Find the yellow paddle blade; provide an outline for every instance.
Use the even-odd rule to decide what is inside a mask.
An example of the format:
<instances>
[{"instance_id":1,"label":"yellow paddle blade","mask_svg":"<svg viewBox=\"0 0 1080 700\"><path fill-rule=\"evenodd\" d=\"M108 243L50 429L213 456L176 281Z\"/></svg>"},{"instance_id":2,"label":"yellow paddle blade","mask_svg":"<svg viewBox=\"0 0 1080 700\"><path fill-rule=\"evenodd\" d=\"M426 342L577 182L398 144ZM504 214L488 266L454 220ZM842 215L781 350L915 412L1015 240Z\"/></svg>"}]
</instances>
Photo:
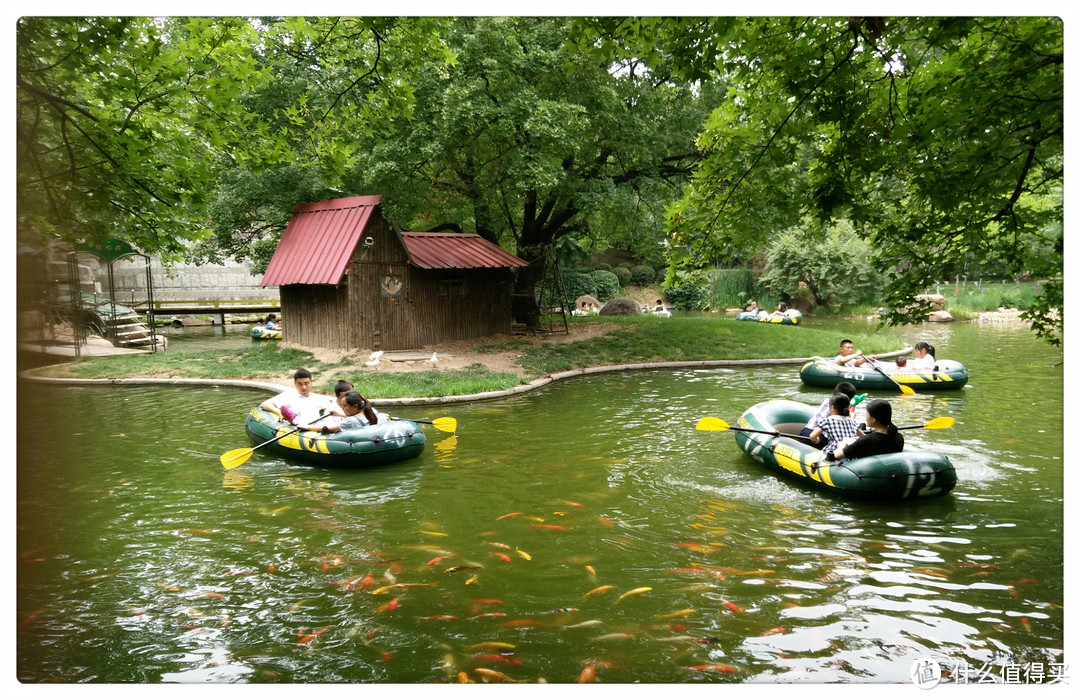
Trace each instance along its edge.
<instances>
[{"instance_id":1,"label":"yellow paddle blade","mask_svg":"<svg viewBox=\"0 0 1080 700\"><path fill-rule=\"evenodd\" d=\"M936 429L949 428L955 423L955 419L951 417L946 416L933 419L922 426L925 429Z\"/></svg>"},{"instance_id":2,"label":"yellow paddle blade","mask_svg":"<svg viewBox=\"0 0 1080 700\"><path fill-rule=\"evenodd\" d=\"M695 428L699 430L718 431L722 431L730 429L730 425L723 420L713 417L705 417L700 419Z\"/></svg>"},{"instance_id":3,"label":"yellow paddle blade","mask_svg":"<svg viewBox=\"0 0 1080 700\"><path fill-rule=\"evenodd\" d=\"M456 432L457 424L457 420L452 417L443 417L441 418L437 418L432 421L433 426L439 430L445 432L452 433Z\"/></svg>"},{"instance_id":4,"label":"yellow paddle blade","mask_svg":"<svg viewBox=\"0 0 1080 700\"><path fill-rule=\"evenodd\" d=\"M914 395L916 392L909 386L902 384L898 383L901 393L905 395Z\"/></svg>"},{"instance_id":5,"label":"yellow paddle blade","mask_svg":"<svg viewBox=\"0 0 1080 700\"><path fill-rule=\"evenodd\" d=\"M221 455L220 459L222 466L226 469L232 469L244 464L254 451L254 448L239 448L228 452Z\"/></svg>"}]
</instances>

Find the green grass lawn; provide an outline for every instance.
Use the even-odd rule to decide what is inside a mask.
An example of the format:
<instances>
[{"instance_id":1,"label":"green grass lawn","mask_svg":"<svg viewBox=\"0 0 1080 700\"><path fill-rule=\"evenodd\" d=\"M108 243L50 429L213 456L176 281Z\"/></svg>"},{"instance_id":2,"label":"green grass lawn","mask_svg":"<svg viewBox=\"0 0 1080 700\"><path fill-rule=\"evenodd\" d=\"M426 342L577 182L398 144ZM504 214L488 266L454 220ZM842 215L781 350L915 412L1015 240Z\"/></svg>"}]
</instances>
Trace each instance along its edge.
<instances>
[{"instance_id":1,"label":"green grass lawn","mask_svg":"<svg viewBox=\"0 0 1080 700\"><path fill-rule=\"evenodd\" d=\"M479 345L473 350L481 355L508 350L517 351L523 375L492 371L478 363L463 369L376 373L357 368L344 355L338 362L318 362L310 352L264 342L244 350L162 353L83 358L75 362L46 369L47 375L79 378L155 377L266 380L280 377L297 367L308 367L316 376L316 390L329 393L338 377L352 380L362 394L381 397L428 397L469 394L507 389L553 372L597 366L655 362L784 358L835 355L838 339L835 332L804 327L741 322L724 317L676 317L668 319L645 316L579 320L573 322L611 324L614 328L604 335L567 343L532 343L524 338L497 345ZM889 332L849 336L867 354L883 353L903 347L904 341Z\"/></svg>"}]
</instances>

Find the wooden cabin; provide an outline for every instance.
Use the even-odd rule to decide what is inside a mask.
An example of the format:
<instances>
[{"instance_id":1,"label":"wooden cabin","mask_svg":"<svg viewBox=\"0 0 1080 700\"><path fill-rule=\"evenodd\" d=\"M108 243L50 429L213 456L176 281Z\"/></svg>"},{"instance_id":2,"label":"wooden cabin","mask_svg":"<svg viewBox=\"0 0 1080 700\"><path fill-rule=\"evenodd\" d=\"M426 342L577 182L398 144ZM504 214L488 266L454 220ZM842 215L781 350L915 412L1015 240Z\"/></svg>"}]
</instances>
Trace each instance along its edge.
<instances>
[{"instance_id":1,"label":"wooden cabin","mask_svg":"<svg viewBox=\"0 0 1080 700\"><path fill-rule=\"evenodd\" d=\"M285 341L311 347L384 350L415 349L449 340L460 340L511 332L511 297L514 269L528 264L476 234L398 232L382 215L379 196L363 196L297 205L260 284L279 287Z\"/></svg>"}]
</instances>

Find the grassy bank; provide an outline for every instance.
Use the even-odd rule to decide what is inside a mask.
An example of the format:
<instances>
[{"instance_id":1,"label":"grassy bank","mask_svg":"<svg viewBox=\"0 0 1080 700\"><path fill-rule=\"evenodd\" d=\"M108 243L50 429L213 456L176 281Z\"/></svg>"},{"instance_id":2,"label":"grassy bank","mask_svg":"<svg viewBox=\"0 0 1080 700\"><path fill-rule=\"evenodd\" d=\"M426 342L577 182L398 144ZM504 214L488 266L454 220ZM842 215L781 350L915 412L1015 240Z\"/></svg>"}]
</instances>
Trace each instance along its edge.
<instances>
[{"instance_id":1,"label":"grassy bank","mask_svg":"<svg viewBox=\"0 0 1080 700\"><path fill-rule=\"evenodd\" d=\"M140 377L244 379L279 381L295 367L307 367L315 373L318 391L329 392L337 378L348 378L365 395L384 397L446 396L503 390L553 372L597 366L652 362L784 358L835 355L839 339L835 332L811 328L740 322L722 317L675 317L668 320L654 317L606 317L599 319L574 319L573 323L603 323L612 326L606 334L571 342L537 342L523 337L503 344L476 345L473 350L481 362L461 369L399 372L372 372L353 365L346 355L334 362L319 361L311 352L264 342L243 350L165 353L86 358L47 370L53 376L84 378ZM889 332L851 336L857 347L868 353L884 353L904 346L900 337ZM519 374L492 371L483 365L482 356L512 350L523 372Z\"/></svg>"}]
</instances>

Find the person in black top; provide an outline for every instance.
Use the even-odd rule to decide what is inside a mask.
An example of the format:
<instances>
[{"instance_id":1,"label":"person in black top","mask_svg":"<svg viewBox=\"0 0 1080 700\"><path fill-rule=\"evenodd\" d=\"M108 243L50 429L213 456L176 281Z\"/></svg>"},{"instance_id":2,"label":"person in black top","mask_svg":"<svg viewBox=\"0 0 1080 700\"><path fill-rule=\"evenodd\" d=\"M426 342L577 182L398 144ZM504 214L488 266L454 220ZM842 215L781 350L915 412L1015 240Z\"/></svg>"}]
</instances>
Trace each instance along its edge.
<instances>
[{"instance_id":1,"label":"person in black top","mask_svg":"<svg viewBox=\"0 0 1080 700\"><path fill-rule=\"evenodd\" d=\"M869 432L845 447L839 448L832 453L835 459L855 459L868 456L901 452L904 447L904 439L892 421L892 412L891 405L887 401L878 399L870 402L867 407L867 417L866 422Z\"/></svg>"}]
</instances>

